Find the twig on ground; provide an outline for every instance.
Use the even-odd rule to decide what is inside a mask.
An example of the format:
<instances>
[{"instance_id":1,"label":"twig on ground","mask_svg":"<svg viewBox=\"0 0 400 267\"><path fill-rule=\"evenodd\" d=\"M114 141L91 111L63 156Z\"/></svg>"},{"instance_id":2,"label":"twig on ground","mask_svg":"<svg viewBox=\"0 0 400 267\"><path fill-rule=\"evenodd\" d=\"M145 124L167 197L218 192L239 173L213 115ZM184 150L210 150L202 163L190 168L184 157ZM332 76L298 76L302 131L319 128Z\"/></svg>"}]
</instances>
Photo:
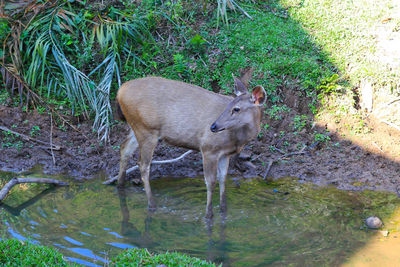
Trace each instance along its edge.
<instances>
[{"instance_id":1,"label":"twig on ground","mask_svg":"<svg viewBox=\"0 0 400 267\"><path fill-rule=\"evenodd\" d=\"M271 146L272 148L282 154L284 154L286 153L282 150L274 146Z\"/></svg>"},{"instance_id":2,"label":"twig on ground","mask_svg":"<svg viewBox=\"0 0 400 267\"><path fill-rule=\"evenodd\" d=\"M400 131L400 127L390 122L385 120L381 120L381 122L382 122L396 129L396 130Z\"/></svg>"},{"instance_id":3,"label":"twig on ground","mask_svg":"<svg viewBox=\"0 0 400 267\"><path fill-rule=\"evenodd\" d=\"M9 181L0 191L0 201L2 201L3 200L14 185L22 183L44 183L57 185L64 186L68 185L68 183L57 180L45 178L32 178L28 177L26 178L14 178Z\"/></svg>"},{"instance_id":4,"label":"twig on ground","mask_svg":"<svg viewBox=\"0 0 400 267\"><path fill-rule=\"evenodd\" d=\"M0 126L0 130L2 130L6 132L11 132L11 133L21 137L22 138L27 141L33 141L40 144L48 146L49 144L46 142L33 138L21 133L16 132L4 126ZM52 149L55 150L60 150L61 148L60 146L52 144L50 144Z\"/></svg>"},{"instance_id":5,"label":"twig on ground","mask_svg":"<svg viewBox=\"0 0 400 267\"><path fill-rule=\"evenodd\" d=\"M372 143L376 148L379 148L377 149L383 153L385 152L379 147L377 143L373 142Z\"/></svg>"},{"instance_id":6,"label":"twig on ground","mask_svg":"<svg viewBox=\"0 0 400 267\"><path fill-rule=\"evenodd\" d=\"M263 179L264 180L265 180L271 168L273 163L274 163L274 160L272 159L270 159L269 164L268 162L267 168L264 174Z\"/></svg>"},{"instance_id":7,"label":"twig on ground","mask_svg":"<svg viewBox=\"0 0 400 267\"><path fill-rule=\"evenodd\" d=\"M190 150L179 156L179 157L167 160L157 161L152 161L151 164L163 164L172 163L178 161L182 159L191 153L194 150ZM118 176L115 176L104 182L102 183L107 185L109 184L113 184L118 178ZM137 166L136 164L135 166L131 168L126 171L126 174L128 174L139 168L138 164Z\"/></svg>"},{"instance_id":8,"label":"twig on ground","mask_svg":"<svg viewBox=\"0 0 400 267\"><path fill-rule=\"evenodd\" d=\"M56 165L55 157L53 151L53 144L52 140L53 130L53 125L52 114L50 113L51 126L50 131L50 145L51 153L53 161L53 164Z\"/></svg>"},{"instance_id":9,"label":"twig on ground","mask_svg":"<svg viewBox=\"0 0 400 267\"><path fill-rule=\"evenodd\" d=\"M236 7L246 16L251 20L253 20L253 18L242 8L236 3L235 2Z\"/></svg>"},{"instance_id":10,"label":"twig on ground","mask_svg":"<svg viewBox=\"0 0 400 267\"><path fill-rule=\"evenodd\" d=\"M385 108L386 108L394 103L398 101L400 101L400 97L396 97L398 98L393 99L382 105L376 109L372 111L372 114L376 114L379 111Z\"/></svg>"},{"instance_id":11,"label":"twig on ground","mask_svg":"<svg viewBox=\"0 0 400 267\"><path fill-rule=\"evenodd\" d=\"M268 175L273 164L274 163L279 161L285 158L296 155L301 155L306 153L305 150L307 147L305 144L302 149L300 151L287 153L275 159L270 159L269 163L268 164L265 172L263 176L263 180L265 180Z\"/></svg>"}]
</instances>

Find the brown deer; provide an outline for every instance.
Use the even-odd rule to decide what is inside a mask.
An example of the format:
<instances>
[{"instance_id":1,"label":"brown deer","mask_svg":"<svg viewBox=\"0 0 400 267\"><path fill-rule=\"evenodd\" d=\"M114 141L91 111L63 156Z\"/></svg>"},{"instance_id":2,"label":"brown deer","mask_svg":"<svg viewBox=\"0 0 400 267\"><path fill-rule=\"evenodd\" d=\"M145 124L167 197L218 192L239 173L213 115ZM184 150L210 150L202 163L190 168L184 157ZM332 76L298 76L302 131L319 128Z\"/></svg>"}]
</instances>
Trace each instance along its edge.
<instances>
[{"instance_id":1,"label":"brown deer","mask_svg":"<svg viewBox=\"0 0 400 267\"><path fill-rule=\"evenodd\" d=\"M230 157L241 150L247 143L257 135L260 129L261 112L260 108L266 100L264 87L258 85L249 93L244 85L239 79L235 78L235 98L214 93L200 87L182 82L156 77L147 77L126 82L120 88L117 95L118 109L132 129L120 149L121 157L118 178L118 187L125 185L127 161L139 146L139 166L147 197L149 209L155 209L155 203L152 196L149 180L150 165L154 150L159 140L163 140L172 145L189 149L200 151L202 155L205 181L207 188L207 196L206 217L210 219L213 215L212 204L212 195L218 177L220 190L220 203L221 211L226 211L225 188L225 181L228 169Z\"/></svg>"}]
</instances>

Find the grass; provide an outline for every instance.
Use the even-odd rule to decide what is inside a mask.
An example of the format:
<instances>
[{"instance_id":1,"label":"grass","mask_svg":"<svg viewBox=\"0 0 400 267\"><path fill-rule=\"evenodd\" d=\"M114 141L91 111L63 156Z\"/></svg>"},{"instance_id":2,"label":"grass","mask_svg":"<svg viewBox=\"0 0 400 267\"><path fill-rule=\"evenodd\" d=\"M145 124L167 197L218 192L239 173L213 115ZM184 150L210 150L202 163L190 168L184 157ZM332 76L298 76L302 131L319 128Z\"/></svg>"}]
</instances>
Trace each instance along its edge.
<instances>
[{"instance_id":1,"label":"grass","mask_svg":"<svg viewBox=\"0 0 400 267\"><path fill-rule=\"evenodd\" d=\"M0 240L0 265L3 266L77 266L79 265L64 260L63 255L56 250L56 249L44 246L36 245L28 241L24 242L14 239L9 239L7 240ZM112 259L110 265L115 266L156 266L160 265L171 266L200 266L209 267L216 266L215 264L176 252L169 252L157 254L151 253L146 249L129 249Z\"/></svg>"},{"instance_id":2,"label":"grass","mask_svg":"<svg viewBox=\"0 0 400 267\"><path fill-rule=\"evenodd\" d=\"M230 80L230 73L237 73L239 68L251 67L255 69L255 78L253 82L264 84L270 96L270 101L274 103L284 101L279 95L279 88L286 86L294 87L308 92L308 96L312 94L318 84L320 79L327 76L332 76L336 71L326 54L319 50L312 42L297 22L289 18L285 18L274 15L272 12L265 12L265 8L262 6L257 10L253 10L252 14L254 20L244 20L238 17L236 19L236 23L230 28L223 29L218 37L219 46L223 45L225 57L219 62L221 77L226 77Z\"/></svg>"},{"instance_id":3,"label":"grass","mask_svg":"<svg viewBox=\"0 0 400 267\"><path fill-rule=\"evenodd\" d=\"M151 253L146 249L129 249L123 253L113 259L111 265L120 266L158 266L163 264L166 266L200 266L209 267L216 266L215 264L176 252L168 252L160 254L155 254Z\"/></svg>"},{"instance_id":4,"label":"grass","mask_svg":"<svg viewBox=\"0 0 400 267\"><path fill-rule=\"evenodd\" d=\"M400 31L400 18L395 14L400 11L400 5L394 0L384 0L379 2L366 0L343 1L331 0L325 0L315 1L307 0L303 1L295 0L283 0L279 2L288 10L291 17L296 21L301 24L307 33L317 45L321 47L323 51L329 54L332 61L342 74L345 79L348 79L353 86L357 86L362 79L368 79L374 84L378 86L384 86L391 91L394 90L400 93L400 65L394 67L383 63L380 58L379 49L380 34L383 34L387 30L394 33Z\"/></svg>"},{"instance_id":5,"label":"grass","mask_svg":"<svg viewBox=\"0 0 400 267\"><path fill-rule=\"evenodd\" d=\"M144 18L145 23L138 25L140 41L131 39L133 46L125 47L126 42L120 40L121 48L115 58L117 69L109 69L107 83L103 83L107 96L96 102L105 108L96 109L97 118L111 118L109 98L113 99L118 88L119 78L124 81L144 76L154 75L181 80L199 85L211 90L230 93L233 83L231 74L239 75L243 70L252 68L254 72L250 85L262 84L267 91L269 103L279 109L286 100L286 91L297 91L302 98L307 98L310 113L317 114L319 107L325 108L324 95L346 95L350 98L333 109L343 113L354 112L356 90L363 80L369 80L373 86L384 88L385 92L400 94L400 66L390 66L380 61L379 34L388 29L394 33L400 31L400 18L393 15L399 7L394 0L381 0L377 9L375 1L365 0L344 1L336 0L276 0L253 2L241 1L241 7L249 13L253 19L249 19L241 12L228 11L229 26L219 23L214 6L210 3L208 8L204 13L202 4L195 1L160 2L147 0L140 4L126 3L113 6L107 6L104 12L93 6L83 13L80 4L76 2L63 5L63 9L68 9L77 21L73 26L76 32L82 32L87 35L87 43L81 44L63 30L58 42L65 42L65 55L71 64L70 68L75 67L85 75L100 83L104 78L99 71L90 75L102 62L108 66L106 44L111 41L97 36L95 31L88 30L83 26L98 16L109 19L118 24L117 21L129 17L132 25L136 25L135 14ZM94 127L100 129L108 136L109 121L97 119ZM3 20L0 24L0 36L5 36L9 31L7 22ZM47 95L49 104L60 105L60 96ZM46 87L46 79L36 79L41 85L36 90L44 97L40 90ZM28 30L21 37L26 44L29 39ZM6 103L4 89L0 95L0 102ZM62 105L68 109L74 109L69 102ZM29 63L29 54L24 59ZM81 46L91 48L86 51ZM83 97L86 104L89 98ZM67 85L73 89L73 84L60 85ZM104 27L112 27L106 23ZM82 104L82 109L88 108Z\"/></svg>"},{"instance_id":6,"label":"grass","mask_svg":"<svg viewBox=\"0 0 400 267\"><path fill-rule=\"evenodd\" d=\"M29 242L22 242L15 239L8 240L0 240L0 265L5 266L75 266L69 263L64 260L62 255L58 251L53 248L42 246L36 245Z\"/></svg>"}]
</instances>

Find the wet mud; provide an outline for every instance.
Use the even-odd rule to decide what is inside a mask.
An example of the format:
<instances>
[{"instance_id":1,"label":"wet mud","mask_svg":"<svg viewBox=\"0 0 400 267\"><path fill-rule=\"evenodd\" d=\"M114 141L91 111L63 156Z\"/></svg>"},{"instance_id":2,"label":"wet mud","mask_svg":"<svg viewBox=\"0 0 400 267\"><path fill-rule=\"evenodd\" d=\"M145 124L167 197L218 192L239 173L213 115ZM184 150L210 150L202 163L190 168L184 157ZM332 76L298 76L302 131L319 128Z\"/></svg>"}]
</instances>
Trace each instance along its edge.
<instances>
[{"instance_id":1,"label":"wet mud","mask_svg":"<svg viewBox=\"0 0 400 267\"><path fill-rule=\"evenodd\" d=\"M268 173L268 179L276 179L289 176L298 177L300 182L312 182L319 185L329 185L348 190L362 190L366 189L392 191L397 193L400 189L400 142L399 133L389 127L370 122L372 133L361 135L344 136L344 130L330 122L328 117L326 124L322 121L304 128L299 132L293 132L292 118L296 113L291 113L279 120L264 118L263 123L269 125L268 129L263 131L258 138L247 145L239 156L232 159L228 174L245 177L264 176L267 166L274 161ZM119 160L119 146L128 133L128 127L125 123L117 122L113 125L109 141L104 144L98 142L97 135L92 130L90 121L79 121L79 118L71 117L70 122L77 130L73 129L67 124L46 114L40 114L36 111L24 112L19 108L0 106L0 125L27 136L60 146L60 150L50 150L48 146L25 140L1 130L0 171L27 172L35 166L42 166L44 174L66 174L74 177L78 180L89 179L101 172L110 177L117 175ZM178 162L170 164L152 166L151 177L155 179L165 176L174 177L194 177L202 175L201 153L195 152ZM187 151L159 142L153 158L160 160L174 158ZM329 142L316 142L314 137L316 132L326 134L329 129ZM300 151L304 147L303 154L284 156L288 153ZM139 172L135 171L129 177L134 179L139 177ZM296 102L292 106L299 106L296 112L301 115L301 106ZM136 154L130 162L129 166L136 165Z\"/></svg>"}]
</instances>

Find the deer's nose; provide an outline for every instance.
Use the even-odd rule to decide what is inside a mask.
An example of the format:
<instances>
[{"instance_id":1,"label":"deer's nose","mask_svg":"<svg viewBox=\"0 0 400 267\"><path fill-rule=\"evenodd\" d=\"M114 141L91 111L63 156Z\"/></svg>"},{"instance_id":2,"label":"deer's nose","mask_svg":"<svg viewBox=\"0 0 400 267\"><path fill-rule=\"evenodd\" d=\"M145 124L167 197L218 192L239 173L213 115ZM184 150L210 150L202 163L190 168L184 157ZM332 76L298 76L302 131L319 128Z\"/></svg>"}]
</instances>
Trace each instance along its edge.
<instances>
[{"instance_id":1,"label":"deer's nose","mask_svg":"<svg viewBox=\"0 0 400 267\"><path fill-rule=\"evenodd\" d=\"M217 126L215 122L211 125L210 130L213 132L217 132Z\"/></svg>"}]
</instances>

